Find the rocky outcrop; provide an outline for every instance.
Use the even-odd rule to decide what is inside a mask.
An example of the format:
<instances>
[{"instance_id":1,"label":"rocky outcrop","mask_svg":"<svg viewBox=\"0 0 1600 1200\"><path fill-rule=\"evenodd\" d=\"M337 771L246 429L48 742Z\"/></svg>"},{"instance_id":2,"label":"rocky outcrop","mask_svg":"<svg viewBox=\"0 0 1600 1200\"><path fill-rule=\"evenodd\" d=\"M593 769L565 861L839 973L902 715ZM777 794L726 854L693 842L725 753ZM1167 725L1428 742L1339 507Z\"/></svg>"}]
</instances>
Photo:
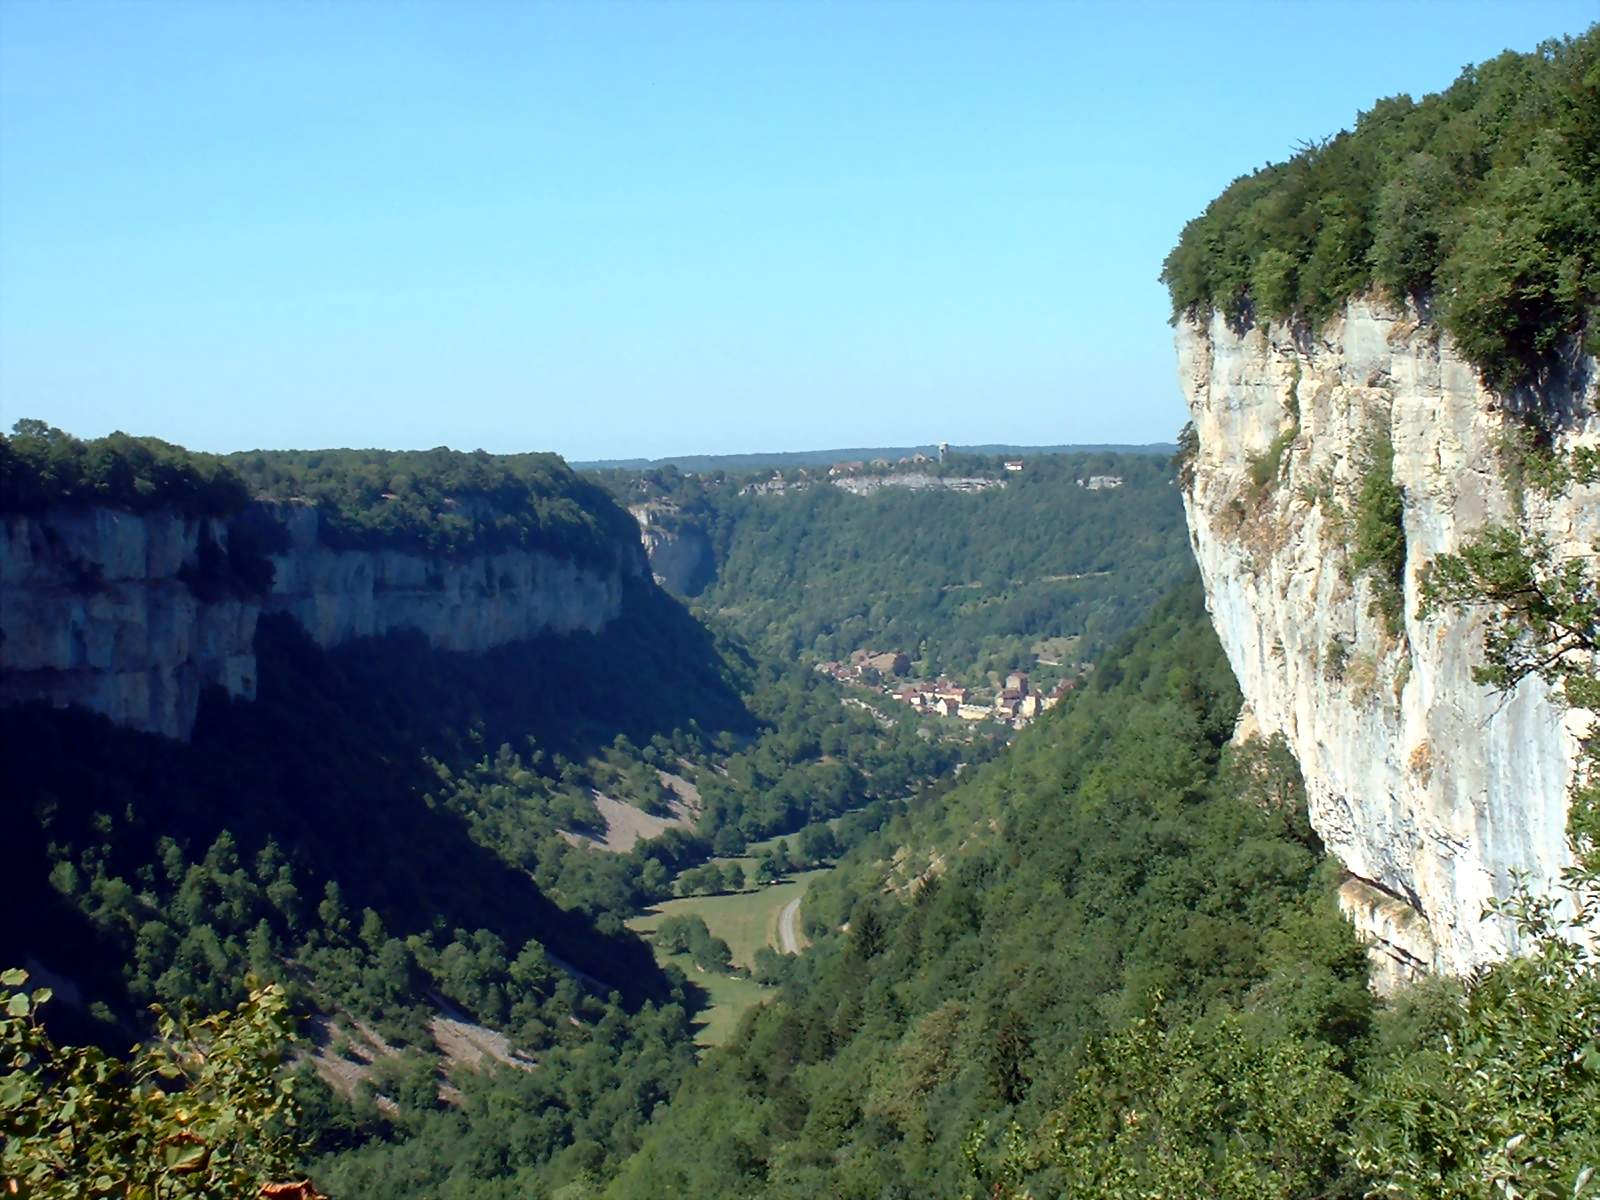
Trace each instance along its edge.
<instances>
[{"instance_id":1,"label":"rocky outcrop","mask_svg":"<svg viewBox=\"0 0 1600 1200\"><path fill-rule=\"evenodd\" d=\"M891 474L842 476L829 481L837 488L856 495L869 495L886 488L899 488L916 491L927 490L945 490L963 493L973 493L1006 486L1004 480L978 476L962 477L932 475L924 472L908 472Z\"/></svg>"},{"instance_id":2,"label":"rocky outcrop","mask_svg":"<svg viewBox=\"0 0 1600 1200\"><path fill-rule=\"evenodd\" d=\"M401 629L418 629L437 649L479 652L542 633L597 632L619 614L622 601L622 571L600 571L536 550L514 549L456 559L399 549L334 549L319 536L319 513L309 505L274 505L278 521L288 532L288 550L272 556L274 579L264 610L291 614L324 648Z\"/></svg>"},{"instance_id":3,"label":"rocky outcrop","mask_svg":"<svg viewBox=\"0 0 1600 1200\"><path fill-rule=\"evenodd\" d=\"M1565 711L1536 678L1505 696L1473 681L1473 668L1481 663L1485 612L1418 616L1419 580L1427 564L1490 523L1512 523L1567 553L1588 553L1600 535L1600 488L1581 488L1550 498L1519 490L1508 456L1506 407L1434 329L1374 302L1357 301L1310 339L1278 326L1235 331L1222 319L1180 325L1177 339L1180 373L1198 443L1184 474L1187 516L1212 618L1247 699L1245 721L1287 738L1303 769L1314 828L1352 875L1340 898L1391 982L1422 970L1463 972L1515 948L1514 926L1482 914L1490 899L1508 896L1517 872L1552 894L1569 859L1565 836L1567 794L1585 714ZM1376 608L1374 579L1351 569L1350 515L1375 436L1393 442L1393 478L1404 494L1404 614L1393 629ZM1594 363L1575 386L1544 399L1572 415L1559 439L1565 445L1596 442Z\"/></svg>"},{"instance_id":4,"label":"rocky outcrop","mask_svg":"<svg viewBox=\"0 0 1600 1200\"><path fill-rule=\"evenodd\" d=\"M229 523L160 512L141 514L106 508L4 516L0 527L0 705L38 700L87 708L135 729L186 739L193 727L202 689L214 684L245 700L255 694L254 632L262 611L290 613L324 648L401 629L418 629L439 649L478 652L545 632L599 631L620 613L625 574L644 569L637 547L620 548L624 566L603 571L535 550L508 550L457 559L398 549L339 549L324 543L316 509L307 505L263 505L250 515L283 528L287 548L272 556L273 584L265 596L226 575Z\"/></svg>"},{"instance_id":5,"label":"rocky outcrop","mask_svg":"<svg viewBox=\"0 0 1600 1200\"><path fill-rule=\"evenodd\" d=\"M227 594L201 599L189 581L200 568L200 548L208 538L225 554L229 534L225 522L160 513L138 514L106 507L33 516L7 515L0 519L0 705L42 699L59 706L77 705L134 728L184 738L192 728L203 688L214 683L238 697L254 698L256 663L252 647L259 607L256 599Z\"/></svg>"},{"instance_id":6,"label":"rocky outcrop","mask_svg":"<svg viewBox=\"0 0 1600 1200\"><path fill-rule=\"evenodd\" d=\"M658 584L679 596L697 596L714 578L716 566L711 540L703 528L682 514L680 507L669 501L653 501L628 508L640 526L642 541L652 573Z\"/></svg>"}]
</instances>

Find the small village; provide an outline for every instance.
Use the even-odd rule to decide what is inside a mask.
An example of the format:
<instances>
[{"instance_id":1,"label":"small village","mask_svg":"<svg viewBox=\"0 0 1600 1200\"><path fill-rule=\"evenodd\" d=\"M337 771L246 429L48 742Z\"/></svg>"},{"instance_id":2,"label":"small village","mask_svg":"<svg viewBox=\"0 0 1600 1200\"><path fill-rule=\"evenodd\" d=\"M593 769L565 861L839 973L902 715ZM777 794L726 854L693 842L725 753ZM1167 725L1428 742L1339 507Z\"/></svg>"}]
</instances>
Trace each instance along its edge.
<instances>
[{"instance_id":1,"label":"small village","mask_svg":"<svg viewBox=\"0 0 1600 1200\"><path fill-rule=\"evenodd\" d=\"M1005 676L1002 686L995 689L973 689L942 676L935 680L902 680L912 667L909 655L902 651L880 651L862 648L853 652L847 660L820 662L815 669L848 686L873 689L924 714L969 721L992 721L1020 730L1077 686L1077 681L1065 678L1046 695L1034 689L1026 672L1012 671Z\"/></svg>"}]
</instances>

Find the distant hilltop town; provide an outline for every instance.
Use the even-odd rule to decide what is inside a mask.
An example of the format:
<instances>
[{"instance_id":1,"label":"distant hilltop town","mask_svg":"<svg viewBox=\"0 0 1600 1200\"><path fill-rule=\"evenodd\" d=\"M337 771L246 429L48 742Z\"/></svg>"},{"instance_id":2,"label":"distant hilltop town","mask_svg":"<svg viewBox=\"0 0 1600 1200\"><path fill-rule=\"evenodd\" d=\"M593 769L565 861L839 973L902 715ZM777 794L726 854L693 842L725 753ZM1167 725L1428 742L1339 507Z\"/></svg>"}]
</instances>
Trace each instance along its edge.
<instances>
[{"instance_id":1,"label":"distant hilltop town","mask_svg":"<svg viewBox=\"0 0 1600 1200\"><path fill-rule=\"evenodd\" d=\"M911 490L943 490L961 493L974 493L1006 487L1005 475L1022 473L1027 465L1023 458L1000 460L1001 474L940 474L944 458L936 460L920 452L893 461L883 457L840 461L829 465L825 474L820 469L774 470L771 476L746 483L740 490L743 495L771 495L805 490L826 483L854 495L868 495L886 488L901 488ZM1077 486L1091 492L1123 487L1124 478L1118 475L1098 474L1074 480Z\"/></svg>"},{"instance_id":2,"label":"distant hilltop town","mask_svg":"<svg viewBox=\"0 0 1600 1200\"><path fill-rule=\"evenodd\" d=\"M884 458L841 461L829 466L825 475L805 468L792 472L774 471L770 477L745 484L740 494L763 495L805 490L824 482L851 494L867 495L885 488L902 488L912 490L942 490L971 493L1005 487L1005 479L986 475L953 475L936 473L934 459L918 452L894 462ZM1022 471L1024 463L1019 459L1004 462L1004 469L1009 472Z\"/></svg>"},{"instance_id":3,"label":"distant hilltop town","mask_svg":"<svg viewBox=\"0 0 1600 1200\"><path fill-rule=\"evenodd\" d=\"M896 682L911 671L911 659L904 651L882 651L862 648L853 651L847 660L818 663L816 670L850 686L872 688L925 714L971 721L993 721L1020 729L1077 687L1077 679L1064 679L1047 695L1033 689L1027 673L1015 670L1006 675L1001 687L989 689L973 689L945 678Z\"/></svg>"},{"instance_id":4,"label":"distant hilltop town","mask_svg":"<svg viewBox=\"0 0 1600 1200\"><path fill-rule=\"evenodd\" d=\"M894 459L887 456L840 460L828 465L824 474L820 466L786 470L778 468L768 477L746 483L740 490L743 495L767 495L806 490L824 482L853 495L869 495L885 488L901 488L911 490L943 490L961 493L973 493L1006 487L1005 475L1024 471L1026 463L1022 457L989 460L988 464L971 458L951 459L948 444L940 444L935 457L917 450ZM964 468L966 473L953 473Z\"/></svg>"}]
</instances>

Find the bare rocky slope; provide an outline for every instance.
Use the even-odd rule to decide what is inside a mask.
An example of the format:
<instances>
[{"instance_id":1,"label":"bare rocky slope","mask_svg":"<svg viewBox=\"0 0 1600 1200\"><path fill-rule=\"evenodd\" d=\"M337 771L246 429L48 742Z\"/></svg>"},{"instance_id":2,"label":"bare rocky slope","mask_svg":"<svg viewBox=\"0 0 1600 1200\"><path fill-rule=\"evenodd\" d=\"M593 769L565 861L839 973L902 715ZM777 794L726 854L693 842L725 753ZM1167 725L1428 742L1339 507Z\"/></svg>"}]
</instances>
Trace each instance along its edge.
<instances>
[{"instance_id":1,"label":"bare rocky slope","mask_svg":"<svg viewBox=\"0 0 1600 1200\"><path fill-rule=\"evenodd\" d=\"M420 630L437 649L480 652L543 632L599 631L621 611L624 573L645 570L642 546L618 556L624 567L604 571L536 550L515 549L456 558L403 549L339 549L319 537L319 512L308 504L258 506L286 535L286 549L271 555L274 582L265 597L238 586L194 586L208 547L226 557L231 527L221 520L97 507L0 518L0 705L37 700L84 707L133 728L186 740L192 729L203 687L219 684L235 697L254 698L256 681L254 631L261 612L288 612L324 647L406 628Z\"/></svg>"},{"instance_id":2,"label":"bare rocky slope","mask_svg":"<svg viewBox=\"0 0 1600 1200\"><path fill-rule=\"evenodd\" d=\"M1199 440L1184 486L1188 521L1213 620L1247 700L1240 733L1284 734L1304 770L1313 826L1351 874L1340 895L1346 910L1373 948L1380 987L1423 970L1463 973L1512 949L1517 935L1508 920L1482 917L1487 901L1509 894L1516 873L1526 872L1534 888L1556 893L1568 856L1565 835L1567 794L1585 713L1566 711L1535 678L1505 696L1473 681L1472 669L1481 662L1485 612L1418 615L1419 583L1428 563L1491 523L1511 524L1567 553L1589 553L1600 534L1600 488L1577 488L1550 499L1519 487L1506 437L1515 418L1435 329L1376 301L1357 299L1312 337L1277 324L1235 330L1222 317L1180 322L1177 339L1180 378ZM1373 606L1374 580L1352 569L1348 519L1375 436L1393 441L1393 478L1404 496L1404 621L1392 630ZM1595 362L1583 361L1578 380L1539 399L1568 416L1559 444L1594 444L1597 439Z\"/></svg>"}]
</instances>

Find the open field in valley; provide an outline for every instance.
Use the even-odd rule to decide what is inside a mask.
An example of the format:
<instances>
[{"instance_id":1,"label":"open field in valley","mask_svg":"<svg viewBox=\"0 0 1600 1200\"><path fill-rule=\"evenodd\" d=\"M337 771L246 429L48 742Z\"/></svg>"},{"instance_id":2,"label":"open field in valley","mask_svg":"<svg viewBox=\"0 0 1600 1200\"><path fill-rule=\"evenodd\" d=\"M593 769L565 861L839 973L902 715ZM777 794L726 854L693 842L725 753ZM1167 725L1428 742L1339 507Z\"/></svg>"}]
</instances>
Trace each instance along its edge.
<instances>
[{"instance_id":1,"label":"open field in valley","mask_svg":"<svg viewBox=\"0 0 1600 1200\"><path fill-rule=\"evenodd\" d=\"M751 968L756 951L763 946L780 947L779 923L786 906L802 896L813 880L833 868L796 872L778 884L732 895L681 898L660 903L628 922L629 928L648 936L667 915L698 915L705 921L710 932L728 943L736 966ZM721 1045L731 1034L743 1012L769 996L772 991L750 979L699 970L687 956L657 954L659 961L675 963L691 981L708 992L709 1006L697 1016L702 1026L696 1040L702 1046Z\"/></svg>"}]
</instances>

